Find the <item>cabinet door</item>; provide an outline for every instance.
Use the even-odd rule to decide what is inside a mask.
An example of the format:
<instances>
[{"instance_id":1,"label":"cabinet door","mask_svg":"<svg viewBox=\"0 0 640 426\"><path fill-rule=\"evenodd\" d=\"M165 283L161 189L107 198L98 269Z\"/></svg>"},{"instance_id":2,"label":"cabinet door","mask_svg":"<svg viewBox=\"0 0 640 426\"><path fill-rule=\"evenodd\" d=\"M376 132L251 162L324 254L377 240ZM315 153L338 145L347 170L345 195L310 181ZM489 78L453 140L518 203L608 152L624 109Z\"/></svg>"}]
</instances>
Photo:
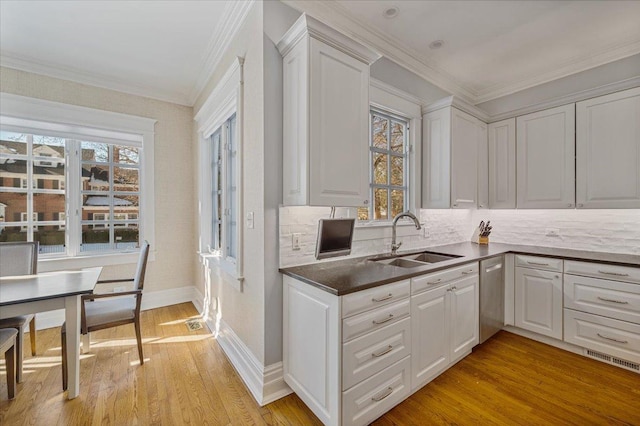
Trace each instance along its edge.
<instances>
[{"instance_id":1,"label":"cabinet door","mask_svg":"<svg viewBox=\"0 0 640 426\"><path fill-rule=\"evenodd\" d=\"M576 103L576 178L576 196L579 208L640 208L640 88L628 90Z\"/></svg>"},{"instance_id":2,"label":"cabinet door","mask_svg":"<svg viewBox=\"0 0 640 426\"><path fill-rule=\"evenodd\" d=\"M411 382L413 391L427 383L445 369L449 363L449 348L448 337L450 324L448 318L447 296L450 286L446 285L441 287L421 293L411 298L411 313L412 347L411 361L412 365L412 378Z\"/></svg>"},{"instance_id":3,"label":"cabinet door","mask_svg":"<svg viewBox=\"0 0 640 426\"><path fill-rule=\"evenodd\" d=\"M557 339L562 339L562 312L563 304L562 277L560 273L526 268L516 267L515 292L515 326Z\"/></svg>"},{"instance_id":4,"label":"cabinet door","mask_svg":"<svg viewBox=\"0 0 640 426\"><path fill-rule=\"evenodd\" d=\"M516 208L516 122L515 118L511 118L499 122L488 124L489 178L489 208Z\"/></svg>"},{"instance_id":5,"label":"cabinet door","mask_svg":"<svg viewBox=\"0 0 640 426\"><path fill-rule=\"evenodd\" d=\"M479 120L453 107L452 109L451 141L451 208L476 208L478 204L478 188L480 140L479 134L481 133Z\"/></svg>"},{"instance_id":6,"label":"cabinet door","mask_svg":"<svg viewBox=\"0 0 640 426\"><path fill-rule=\"evenodd\" d=\"M369 203L369 170L368 165L369 105L368 95L369 83L369 66L362 62L334 48L312 38L310 42L310 109L309 113L310 131L309 135L310 141L310 204L318 206L363 206Z\"/></svg>"},{"instance_id":7,"label":"cabinet door","mask_svg":"<svg viewBox=\"0 0 640 426\"><path fill-rule=\"evenodd\" d=\"M450 208L450 163L451 115L450 108L443 108L424 115L423 120L424 149L423 154L423 181L422 208Z\"/></svg>"},{"instance_id":8,"label":"cabinet door","mask_svg":"<svg viewBox=\"0 0 640 426\"><path fill-rule=\"evenodd\" d=\"M517 118L517 208L573 208L575 203L575 106L572 104L522 116Z\"/></svg>"},{"instance_id":9,"label":"cabinet door","mask_svg":"<svg viewBox=\"0 0 640 426\"><path fill-rule=\"evenodd\" d=\"M479 340L479 301L478 288L479 278L475 275L455 282L451 284L450 293L450 363L454 363L469 353Z\"/></svg>"}]
</instances>

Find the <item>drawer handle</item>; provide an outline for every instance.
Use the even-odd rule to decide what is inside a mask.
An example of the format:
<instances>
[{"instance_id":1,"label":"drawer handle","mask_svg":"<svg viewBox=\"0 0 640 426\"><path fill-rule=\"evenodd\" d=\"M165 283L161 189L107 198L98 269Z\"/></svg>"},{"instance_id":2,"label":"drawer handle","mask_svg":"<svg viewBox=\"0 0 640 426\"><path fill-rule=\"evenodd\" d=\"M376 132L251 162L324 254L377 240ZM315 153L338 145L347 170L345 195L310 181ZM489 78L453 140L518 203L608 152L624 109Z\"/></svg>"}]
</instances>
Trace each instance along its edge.
<instances>
[{"instance_id":1,"label":"drawer handle","mask_svg":"<svg viewBox=\"0 0 640 426\"><path fill-rule=\"evenodd\" d=\"M392 345L388 345L388 347L381 352L376 353L372 353L372 357L380 357L392 351L393 350L393 346Z\"/></svg>"},{"instance_id":2,"label":"drawer handle","mask_svg":"<svg viewBox=\"0 0 640 426\"><path fill-rule=\"evenodd\" d=\"M616 276L627 277L630 275L626 273L621 273L613 272L598 270L598 272L603 274Z\"/></svg>"},{"instance_id":3,"label":"drawer handle","mask_svg":"<svg viewBox=\"0 0 640 426\"><path fill-rule=\"evenodd\" d=\"M467 271L462 271L462 275L468 275L474 273L474 270L471 270Z\"/></svg>"},{"instance_id":4,"label":"drawer handle","mask_svg":"<svg viewBox=\"0 0 640 426\"><path fill-rule=\"evenodd\" d=\"M386 318L382 320L373 320L372 323L377 325L385 323L393 319L394 315L392 314L388 314L390 315Z\"/></svg>"},{"instance_id":5,"label":"drawer handle","mask_svg":"<svg viewBox=\"0 0 640 426\"><path fill-rule=\"evenodd\" d=\"M600 300L604 301L609 302L620 304L627 304L630 302L626 301L622 301L611 299L603 298L598 296L597 298Z\"/></svg>"},{"instance_id":6,"label":"drawer handle","mask_svg":"<svg viewBox=\"0 0 640 426\"><path fill-rule=\"evenodd\" d=\"M372 401L377 402L381 401L393 393L393 389L392 387L388 387L384 392L383 394L377 396L371 397Z\"/></svg>"},{"instance_id":7,"label":"drawer handle","mask_svg":"<svg viewBox=\"0 0 640 426\"><path fill-rule=\"evenodd\" d=\"M434 285L432 284L436 284L442 281L442 279L438 279L434 281L428 281L427 284Z\"/></svg>"},{"instance_id":8,"label":"drawer handle","mask_svg":"<svg viewBox=\"0 0 640 426\"><path fill-rule=\"evenodd\" d=\"M629 342L627 341L620 340L613 338L602 335L599 333L597 333L598 336L604 339L616 342L617 343L626 344Z\"/></svg>"},{"instance_id":9,"label":"drawer handle","mask_svg":"<svg viewBox=\"0 0 640 426\"><path fill-rule=\"evenodd\" d=\"M547 263L544 263L538 262L527 261L528 264L542 266L551 266Z\"/></svg>"},{"instance_id":10,"label":"drawer handle","mask_svg":"<svg viewBox=\"0 0 640 426\"><path fill-rule=\"evenodd\" d=\"M391 292L388 295L381 298L372 298L372 301L375 302L379 302L387 300L393 297Z\"/></svg>"}]
</instances>

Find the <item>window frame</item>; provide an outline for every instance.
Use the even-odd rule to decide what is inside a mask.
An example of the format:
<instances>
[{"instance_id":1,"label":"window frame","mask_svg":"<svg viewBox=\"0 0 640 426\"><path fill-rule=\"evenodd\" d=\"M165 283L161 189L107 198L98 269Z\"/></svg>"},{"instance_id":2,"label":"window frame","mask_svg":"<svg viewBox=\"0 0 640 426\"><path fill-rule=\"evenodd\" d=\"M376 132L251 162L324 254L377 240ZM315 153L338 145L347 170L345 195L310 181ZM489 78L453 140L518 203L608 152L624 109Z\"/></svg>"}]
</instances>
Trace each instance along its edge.
<instances>
[{"instance_id":1,"label":"window frame","mask_svg":"<svg viewBox=\"0 0 640 426\"><path fill-rule=\"evenodd\" d=\"M407 156L408 172L407 180L408 188L407 193L406 208L419 217L421 205L421 181L422 156L421 145L422 123L422 101L414 96L371 77L369 94L370 100L370 109L380 110L385 113L407 121L409 129L408 134L408 143L409 147ZM356 228L391 228L393 217L386 220L356 220ZM349 214L357 219L357 207ZM401 221L397 225L404 226L405 222ZM370 205L374 204L372 199ZM372 173L372 165L370 169Z\"/></svg>"},{"instance_id":2,"label":"window frame","mask_svg":"<svg viewBox=\"0 0 640 426\"><path fill-rule=\"evenodd\" d=\"M200 233L200 257L208 268L217 268L227 273L232 279L223 280L242 293L244 277L243 246L244 221L243 198L243 160L242 156L243 136L243 57L237 57L195 115L200 142L200 157L198 186L200 217L199 225ZM235 114L235 129L237 155L235 172L237 209L235 217L236 257L229 257L225 244L225 234L228 228L229 219L223 220L221 244L222 250L214 250L213 218L203 219L213 216L213 173L212 160L213 152L211 135ZM222 180L229 180L224 176L227 169L224 163L229 160L222 154L223 166ZM223 212L228 203L222 196Z\"/></svg>"},{"instance_id":3,"label":"window frame","mask_svg":"<svg viewBox=\"0 0 640 426\"><path fill-rule=\"evenodd\" d=\"M0 93L0 100L3 106L0 116L0 127L7 131L59 137L78 141L85 140L120 145L135 146L142 149L139 178L140 192L139 204L140 210L140 241L146 240L155 248L154 187L154 145L156 120L152 119L39 99L4 93ZM64 157L67 162L65 169L66 183L56 191L67 193L65 220L65 252L39 256L39 271L50 271L71 268L114 265L136 262L139 249L119 251L79 252L81 236L81 230L72 230L74 221L72 215L77 216L81 211L81 200L77 193L69 192L69 188L80 188L81 178L78 173L72 173L76 166L81 167L77 152L68 154ZM155 259L155 249L150 254L150 261Z\"/></svg>"}]
</instances>

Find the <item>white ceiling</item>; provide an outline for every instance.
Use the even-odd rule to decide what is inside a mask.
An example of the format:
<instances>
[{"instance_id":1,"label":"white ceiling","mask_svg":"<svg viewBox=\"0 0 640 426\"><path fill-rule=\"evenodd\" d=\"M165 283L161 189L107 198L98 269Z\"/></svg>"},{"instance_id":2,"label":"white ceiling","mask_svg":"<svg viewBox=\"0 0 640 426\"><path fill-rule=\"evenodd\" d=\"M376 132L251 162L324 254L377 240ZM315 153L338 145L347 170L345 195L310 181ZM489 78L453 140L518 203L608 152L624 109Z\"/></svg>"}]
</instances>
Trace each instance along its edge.
<instances>
[{"instance_id":1,"label":"white ceiling","mask_svg":"<svg viewBox=\"0 0 640 426\"><path fill-rule=\"evenodd\" d=\"M640 52L640 1L478 1L342 0L331 1L283 0L296 8L310 13L341 30L368 43L385 55L442 88L476 104L626 57ZM219 0L215 1L121 1L76 0L23 1L0 0L0 65L11 67L188 105L192 105L216 64L217 59L249 8L250 1ZM390 6L398 6L401 13L394 19L383 18L383 11ZM446 41L444 47L438 50L429 49L428 44L439 39Z\"/></svg>"},{"instance_id":2,"label":"white ceiling","mask_svg":"<svg viewBox=\"0 0 640 426\"><path fill-rule=\"evenodd\" d=\"M389 56L427 76L429 80L452 92L459 92L475 104L629 56L640 53L640 1L489 1L337 0L328 2L286 1L291 5L342 26L343 30L363 40L371 40L388 53L390 45L394 50ZM383 11L392 6L399 7L399 14L391 20L383 16ZM445 40L445 46L438 50L429 49L429 44L434 40Z\"/></svg>"},{"instance_id":3,"label":"white ceiling","mask_svg":"<svg viewBox=\"0 0 640 426\"><path fill-rule=\"evenodd\" d=\"M238 4L232 1L16 1L1 0L0 5L0 64L11 67L179 103L190 105L208 76L205 71L226 38L219 30L237 15Z\"/></svg>"}]
</instances>

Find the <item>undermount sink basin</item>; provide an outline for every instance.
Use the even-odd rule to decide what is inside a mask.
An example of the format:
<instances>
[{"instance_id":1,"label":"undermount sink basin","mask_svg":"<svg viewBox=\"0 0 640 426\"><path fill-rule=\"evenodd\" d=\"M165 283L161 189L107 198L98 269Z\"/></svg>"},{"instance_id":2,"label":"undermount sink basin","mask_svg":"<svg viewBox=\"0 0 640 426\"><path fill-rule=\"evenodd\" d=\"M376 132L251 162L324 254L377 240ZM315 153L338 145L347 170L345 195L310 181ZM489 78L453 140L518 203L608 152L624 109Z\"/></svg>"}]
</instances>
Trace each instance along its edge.
<instances>
[{"instance_id":1,"label":"undermount sink basin","mask_svg":"<svg viewBox=\"0 0 640 426\"><path fill-rule=\"evenodd\" d=\"M375 262L398 267L405 268L413 268L461 257L456 255L449 255L427 252L418 253L398 256L389 258L379 259L371 259Z\"/></svg>"}]
</instances>

